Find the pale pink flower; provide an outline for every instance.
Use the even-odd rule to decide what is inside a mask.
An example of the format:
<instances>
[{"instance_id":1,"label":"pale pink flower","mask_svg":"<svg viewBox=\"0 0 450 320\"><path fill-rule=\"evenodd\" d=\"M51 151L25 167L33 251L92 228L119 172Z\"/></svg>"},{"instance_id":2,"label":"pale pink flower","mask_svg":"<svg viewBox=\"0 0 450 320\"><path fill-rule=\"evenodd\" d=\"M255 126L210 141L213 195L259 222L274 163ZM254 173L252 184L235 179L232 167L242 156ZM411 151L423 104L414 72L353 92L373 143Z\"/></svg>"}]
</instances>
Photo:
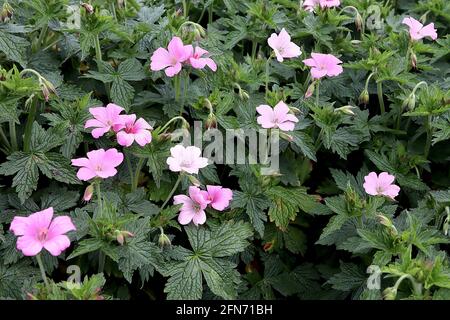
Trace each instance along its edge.
<instances>
[{"instance_id":1,"label":"pale pink flower","mask_svg":"<svg viewBox=\"0 0 450 320\"><path fill-rule=\"evenodd\" d=\"M303 6L306 11L308 11L313 12L315 7L319 5L320 4L320 0L306 0L303 2Z\"/></svg>"},{"instance_id":2,"label":"pale pink flower","mask_svg":"<svg viewBox=\"0 0 450 320\"><path fill-rule=\"evenodd\" d=\"M77 173L77 177L81 180L86 181L91 179L95 177L106 178L111 177L116 175L117 171L115 167L119 166L122 162L124 158L123 154L119 152L114 148L112 148L107 150L101 149L91 151L87 153L87 158L79 158L71 160L72 165L76 166L81 167Z\"/></svg>"},{"instance_id":3,"label":"pale pink flower","mask_svg":"<svg viewBox=\"0 0 450 320\"><path fill-rule=\"evenodd\" d=\"M143 118L139 118L136 122L136 114L130 115L122 115L121 118L124 125L124 129L117 133L117 137L118 143L122 146L130 147L135 140L141 147L151 142L152 138L151 132L149 130L153 129Z\"/></svg>"},{"instance_id":4,"label":"pale pink flower","mask_svg":"<svg viewBox=\"0 0 450 320\"><path fill-rule=\"evenodd\" d=\"M195 50L192 45L188 45L186 46L185 46L187 51L189 55L189 57L188 61L191 66L196 69L202 69L206 67L204 66L208 66L211 70L215 72L217 70L217 66L216 64L211 58L202 56L207 55L210 53L206 50L201 48L202 47L197 46L196 45Z\"/></svg>"},{"instance_id":5,"label":"pale pink flower","mask_svg":"<svg viewBox=\"0 0 450 320\"><path fill-rule=\"evenodd\" d=\"M10 230L18 237L17 244L17 249L21 251L26 256L35 256L40 253L43 248L50 252L51 255L58 256L66 249L70 246L70 240L65 234L76 229L69 216L63 216L55 217L52 221L53 215L53 209L51 206L50 208L34 213L27 217L15 216L10 226Z\"/></svg>"},{"instance_id":6,"label":"pale pink flower","mask_svg":"<svg viewBox=\"0 0 450 320\"><path fill-rule=\"evenodd\" d=\"M83 199L85 202L89 202L91 199L93 195L94 191L94 187L92 184L90 185L86 188L84 193L83 195Z\"/></svg>"},{"instance_id":7,"label":"pale pink flower","mask_svg":"<svg viewBox=\"0 0 450 320\"><path fill-rule=\"evenodd\" d=\"M168 49L162 48L158 48L153 54L151 58L151 70L155 71L159 71L165 69L165 73L168 77L172 77L180 72L182 67L182 63L186 61L189 57L189 50L183 44L182 40L178 37L173 37L168 45Z\"/></svg>"},{"instance_id":8,"label":"pale pink flower","mask_svg":"<svg viewBox=\"0 0 450 320\"><path fill-rule=\"evenodd\" d=\"M105 107L97 107L89 108L89 112L93 115L95 119L88 119L85 125L85 128L96 127L91 133L94 138L99 138L112 129L112 130L116 132L120 130L123 126L120 114L124 109L116 104L110 103Z\"/></svg>"},{"instance_id":9,"label":"pale pink flower","mask_svg":"<svg viewBox=\"0 0 450 320\"><path fill-rule=\"evenodd\" d=\"M364 179L365 181L363 185L366 192L370 195L381 195L386 196L393 199L399 194L400 187L394 184L395 176L391 175L386 172L383 172L378 175L374 172L370 172Z\"/></svg>"},{"instance_id":10,"label":"pale pink flower","mask_svg":"<svg viewBox=\"0 0 450 320\"><path fill-rule=\"evenodd\" d=\"M434 23L431 23L425 26L421 23L415 19L411 17L407 17L403 19L402 23L408 26L411 39L414 40L418 40L428 36L429 37L433 40L437 39L437 31L434 27Z\"/></svg>"},{"instance_id":11,"label":"pale pink flower","mask_svg":"<svg viewBox=\"0 0 450 320\"><path fill-rule=\"evenodd\" d=\"M189 197L185 195L178 195L174 196L174 205L182 204L178 218L179 223L183 225L189 224L191 221L196 225L200 225L205 223L206 219L206 214L204 210L210 202L208 198L208 193L199 189L200 188L193 186L189 186Z\"/></svg>"},{"instance_id":12,"label":"pale pink flower","mask_svg":"<svg viewBox=\"0 0 450 320\"><path fill-rule=\"evenodd\" d=\"M340 0L320 0L319 3L321 8L327 8L336 7L340 5Z\"/></svg>"},{"instance_id":13,"label":"pale pink flower","mask_svg":"<svg viewBox=\"0 0 450 320\"><path fill-rule=\"evenodd\" d=\"M166 162L169 166L169 169L174 172L186 172L192 174L197 174L200 168L206 167L208 163L208 159L201 156L201 151L198 147L192 146L185 147L182 145L176 145L170 149L171 155Z\"/></svg>"},{"instance_id":14,"label":"pale pink flower","mask_svg":"<svg viewBox=\"0 0 450 320\"><path fill-rule=\"evenodd\" d=\"M257 112L261 115L257 119L257 123L261 125L264 129L271 128L278 128L283 131L294 131L295 123L299 121L296 116L290 113L289 107L282 101L281 101L273 108L267 105L261 105L256 108Z\"/></svg>"},{"instance_id":15,"label":"pale pink flower","mask_svg":"<svg viewBox=\"0 0 450 320\"><path fill-rule=\"evenodd\" d=\"M310 12L314 11L314 8L318 6L319 6L322 8L327 8L336 7L340 5L340 0L306 0L303 2L303 6L306 11L310 11Z\"/></svg>"},{"instance_id":16,"label":"pale pink flower","mask_svg":"<svg viewBox=\"0 0 450 320\"><path fill-rule=\"evenodd\" d=\"M343 68L339 64L343 62L331 54L311 53L311 58L303 60L303 61L307 66L311 67L311 74L313 79L319 79L325 76L329 76L331 77L336 76L343 72Z\"/></svg>"},{"instance_id":17,"label":"pale pink flower","mask_svg":"<svg viewBox=\"0 0 450 320\"><path fill-rule=\"evenodd\" d=\"M221 186L217 186L207 185L207 199L210 200L210 206L219 211L223 211L229 204L230 201L232 200L233 196L232 190L228 188L224 188Z\"/></svg>"},{"instance_id":18,"label":"pale pink flower","mask_svg":"<svg viewBox=\"0 0 450 320\"><path fill-rule=\"evenodd\" d=\"M273 49L278 61L283 62L285 58L292 58L297 57L301 55L301 51L299 46L292 42L290 36L283 27L278 36L276 33L272 33L270 37L269 37L267 41L270 47Z\"/></svg>"}]
</instances>

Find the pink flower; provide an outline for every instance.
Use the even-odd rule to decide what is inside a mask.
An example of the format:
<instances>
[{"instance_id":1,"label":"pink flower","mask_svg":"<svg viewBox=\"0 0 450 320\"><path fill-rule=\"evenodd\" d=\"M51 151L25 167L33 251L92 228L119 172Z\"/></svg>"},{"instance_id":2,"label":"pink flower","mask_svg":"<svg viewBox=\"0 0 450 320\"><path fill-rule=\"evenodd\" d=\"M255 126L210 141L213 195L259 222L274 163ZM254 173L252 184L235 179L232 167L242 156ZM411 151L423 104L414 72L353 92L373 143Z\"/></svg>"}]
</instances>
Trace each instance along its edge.
<instances>
[{"instance_id":1,"label":"pink flower","mask_svg":"<svg viewBox=\"0 0 450 320\"><path fill-rule=\"evenodd\" d=\"M314 8L320 5L321 8L327 8L336 7L340 5L340 0L305 0L303 4L304 9L311 12L314 11Z\"/></svg>"},{"instance_id":2,"label":"pink flower","mask_svg":"<svg viewBox=\"0 0 450 320\"><path fill-rule=\"evenodd\" d=\"M174 196L174 205L182 204L178 218L179 223L183 225L189 224L192 220L195 225L204 224L206 220L206 214L204 210L210 202L208 199L208 193L199 189L200 188L193 186L189 186L189 197L185 195L178 195Z\"/></svg>"},{"instance_id":3,"label":"pink flower","mask_svg":"<svg viewBox=\"0 0 450 320\"><path fill-rule=\"evenodd\" d=\"M206 67L204 66L208 66L211 70L215 72L217 70L217 66L216 64L211 58L207 57L201 57L209 54L209 52L203 49L198 46L194 49L192 45L188 45L187 44L186 49L189 54L189 60L188 58L189 63L193 68L198 69L202 69Z\"/></svg>"},{"instance_id":4,"label":"pink flower","mask_svg":"<svg viewBox=\"0 0 450 320\"><path fill-rule=\"evenodd\" d=\"M421 23L415 19L411 17L407 17L403 19L402 23L408 26L411 39L414 40L418 40L428 36L429 37L433 40L437 39L437 31L434 27L434 23L431 23L425 26Z\"/></svg>"},{"instance_id":5,"label":"pink flower","mask_svg":"<svg viewBox=\"0 0 450 320\"><path fill-rule=\"evenodd\" d=\"M307 66L311 67L311 74L313 79L319 79L327 75L331 77L336 76L343 72L343 68L339 64L343 62L331 54L311 53L311 58L303 60L303 61Z\"/></svg>"},{"instance_id":6,"label":"pink flower","mask_svg":"<svg viewBox=\"0 0 450 320\"><path fill-rule=\"evenodd\" d=\"M114 148L112 148L105 151L104 149L94 150L87 153L87 158L72 159L72 165L76 166L81 167L77 172L77 176L80 180L87 181L95 177L106 178L116 175L117 171L115 168L121 164L124 158L123 154L119 152Z\"/></svg>"},{"instance_id":7,"label":"pink flower","mask_svg":"<svg viewBox=\"0 0 450 320\"><path fill-rule=\"evenodd\" d=\"M172 77L180 72L182 67L182 63L186 61L189 57L189 49L184 46L182 40L178 37L173 37L168 46L168 51L164 48L158 48L153 54L151 58L151 70L156 71L165 69L165 73L168 77Z\"/></svg>"},{"instance_id":8,"label":"pink flower","mask_svg":"<svg viewBox=\"0 0 450 320\"><path fill-rule=\"evenodd\" d=\"M192 174L197 174L199 169L206 167L208 163L208 159L201 156L201 150L197 147L193 146L189 146L185 148L183 145L177 145L170 149L171 155L166 162L169 166L169 169L174 172L186 172Z\"/></svg>"},{"instance_id":9,"label":"pink flower","mask_svg":"<svg viewBox=\"0 0 450 320\"><path fill-rule=\"evenodd\" d=\"M274 51L278 61L283 62L285 58L292 58L297 57L301 55L300 47L295 44L296 43L291 42L291 37L283 27L279 34L273 33L271 35L267 40L269 45Z\"/></svg>"},{"instance_id":10,"label":"pink flower","mask_svg":"<svg viewBox=\"0 0 450 320\"><path fill-rule=\"evenodd\" d=\"M290 109L283 101L281 101L273 108L267 105L261 105L256 108L257 112L261 115L257 119L257 123L261 125L264 128L278 128L283 131L294 131L295 124L298 120L295 115L289 113Z\"/></svg>"},{"instance_id":11,"label":"pink flower","mask_svg":"<svg viewBox=\"0 0 450 320\"><path fill-rule=\"evenodd\" d=\"M102 136L106 133L112 129L116 132L120 130L123 126L122 120L119 115L124 109L121 107L110 102L106 107L99 107L89 108L89 112L93 115L95 119L91 119L86 121L85 128L95 127L91 134L96 139Z\"/></svg>"},{"instance_id":12,"label":"pink flower","mask_svg":"<svg viewBox=\"0 0 450 320\"><path fill-rule=\"evenodd\" d=\"M136 114L130 115L122 115L121 118L124 125L123 130L117 133L117 137L118 143L122 146L130 147L135 140L141 147L151 142L152 138L151 132L149 130L153 129L143 118L139 118L136 122Z\"/></svg>"},{"instance_id":13,"label":"pink flower","mask_svg":"<svg viewBox=\"0 0 450 320\"><path fill-rule=\"evenodd\" d=\"M70 239L64 234L68 232L76 229L69 216L63 216L55 217L52 221L53 213L53 209L51 206L50 208L34 213L27 217L15 216L11 224L10 229L18 238L17 243L17 249L21 251L26 256L35 256L40 253L43 248L50 252L51 255L56 256L60 255L64 250L70 246Z\"/></svg>"},{"instance_id":14,"label":"pink flower","mask_svg":"<svg viewBox=\"0 0 450 320\"><path fill-rule=\"evenodd\" d=\"M210 205L215 209L219 211L223 211L229 204L233 196L232 190L228 188L224 188L221 186L217 186L207 185L207 199L210 200Z\"/></svg>"},{"instance_id":15,"label":"pink flower","mask_svg":"<svg viewBox=\"0 0 450 320\"><path fill-rule=\"evenodd\" d=\"M393 199L397 196L400 190L400 187L394 184L392 184L395 179L395 176L391 175L386 172L383 172L378 175L374 172L370 172L364 179L365 179L363 186L367 194L372 195L381 195L386 196Z\"/></svg>"}]
</instances>

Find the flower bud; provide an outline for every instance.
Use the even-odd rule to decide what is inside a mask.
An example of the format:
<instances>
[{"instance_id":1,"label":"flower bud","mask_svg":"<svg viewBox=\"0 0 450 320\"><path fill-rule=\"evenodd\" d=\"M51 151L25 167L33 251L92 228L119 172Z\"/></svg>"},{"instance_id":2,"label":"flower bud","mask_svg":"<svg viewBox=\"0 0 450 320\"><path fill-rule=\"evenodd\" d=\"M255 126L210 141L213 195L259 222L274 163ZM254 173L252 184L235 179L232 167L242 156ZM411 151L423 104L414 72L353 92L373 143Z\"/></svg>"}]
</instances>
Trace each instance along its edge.
<instances>
[{"instance_id":1,"label":"flower bud","mask_svg":"<svg viewBox=\"0 0 450 320\"><path fill-rule=\"evenodd\" d=\"M355 24L357 31L361 32L360 31L362 30L363 22L361 15L357 12L355 20Z\"/></svg>"},{"instance_id":2,"label":"flower bud","mask_svg":"<svg viewBox=\"0 0 450 320\"><path fill-rule=\"evenodd\" d=\"M312 96L314 92L315 88L315 86L316 82L312 82L308 87L304 97L306 98L304 99L306 99Z\"/></svg>"},{"instance_id":3,"label":"flower bud","mask_svg":"<svg viewBox=\"0 0 450 320\"><path fill-rule=\"evenodd\" d=\"M272 240L272 241L264 243L263 245L263 249L265 252L270 251L273 247L275 240Z\"/></svg>"},{"instance_id":4,"label":"flower bud","mask_svg":"<svg viewBox=\"0 0 450 320\"><path fill-rule=\"evenodd\" d=\"M187 176L189 180L194 186L199 187L201 184L199 180L195 177L193 175L189 175Z\"/></svg>"},{"instance_id":5,"label":"flower bud","mask_svg":"<svg viewBox=\"0 0 450 320\"><path fill-rule=\"evenodd\" d=\"M394 287L387 287L383 292L383 298L386 300L395 300L396 298L397 293L397 289Z\"/></svg>"},{"instance_id":6,"label":"flower bud","mask_svg":"<svg viewBox=\"0 0 450 320\"><path fill-rule=\"evenodd\" d=\"M206 129L213 129L217 128L217 120L216 116L212 113L211 112L208 116L207 121L206 119L205 125Z\"/></svg>"},{"instance_id":7,"label":"flower bud","mask_svg":"<svg viewBox=\"0 0 450 320\"><path fill-rule=\"evenodd\" d=\"M88 14L92 14L94 11L94 9L92 5L88 3L82 3L81 6L85 9Z\"/></svg>"},{"instance_id":8,"label":"flower bud","mask_svg":"<svg viewBox=\"0 0 450 320\"><path fill-rule=\"evenodd\" d=\"M354 109L356 107L349 105L344 106L339 108L334 109L334 112L340 112L344 114L351 115L355 115L355 113L350 109Z\"/></svg>"},{"instance_id":9,"label":"flower bud","mask_svg":"<svg viewBox=\"0 0 450 320\"><path fill-rule=\"evenodd\" d=\"M417 67L417 57L415 53L413 51L411 54L411 64L414 69L418 68Z\"/></svg>"},{"instance_id":10,"label":"flower bud","mask_svg":"<svg viewBox=\"0 0 450 320\"><path fill-rule=\"evenodd\" d=\"M351 40L350 43L355 46L359 46L361 43L361 41L359 40Z\"/></svg>"},{"instance_id":11,"label":"flower bud","mask_svg":"<svg viewBox=\"0 0 450 320\"><path fill-rule=\"evenodd\" d=\"M248 100L249 98L249 94L244 90L240 90L239 93L240 98L243 100Z\"/></svg>"},{"instance_id":12,"label":"flower bud","mask_svg":"<svg viewBox=\"0 0 450 320\"><path fill-rule=\"evenodd\" d=\"M123 245L128 237L135 237L133 236L135 235L128 231L124 231L116 230L115 233L117 242L121 245Z\"/></svg>"},{"instance_id":13,"label":"flower bud","mask_svg":"<svg viewBox=\"0 0 450 320\"><path fill-rule=\"evenodd\" d=\"M298 115L302 114L302 111L299 109L295 107L289 107L290 111L295 115Z\"/></svg>"},{"instance_id":14,"label":"flower bud","mask_svg":"<svg viewBox=\"0 0 450 320\"><path fill-rule=\"evenodd\" d=\"M45 101L48 101L51 93L58 95L55 88L51 82L42 77L42 78L39 79L39 82Z\"/></svg>"},{"instance_id":15,"label":"flower bud","mask_svg":"<svg viewBox=\"0 0 450 320\"><path fill-rule=\"evenodd\" d=\"M359 103L362 104L367 105L369 102L369 94L367 89L364 89L361 93L359 97Z\"/></svg>"},{"instance_id":16,"label":"flower bud","mask_svg":"<svg viewBox=\"0 0 450 320\"><path fill-rule=\"evenodd\" d=\"M405 99L402 105L402 109L408 108L409 110L413 110L415 107L416 98L414 93L412 93L407 97L409 98Z\"/></svg>"},{"instance_id":17,"label":"flower bud","mask_svg":"<svg viewBox=\"0 0 450 320\"><path fill-rule=\"evenodd\" d=\"M0 21L3 22L8 22L11 18L13 14L13 10L14 11L11 5L6 1L3 5L2 9L0 13Z\"/></svg>"},{"instance_id":18,"label":"flower bud","mask_svg":"<svg viewBox=\"0 0 450 320\"><path fill-rule=\"evenodd\" d=\"M171 241L169 237L164 233L161 233L158 240L158 243L161 248L168 247L172 246L171 245Z\"/></svg>"},{"instance_id":19,"label":"flower bud","mask_svg":"<svg viewBox=\"0 0 450 320\"><path fill-rule=\"evenodd\" d=\"M90 185L86 188L83 196L83 200L87 202L89 202L91 199L93 195L94 191L94 187L92 184Z\"/></svg>"},{"instance_id":20,"label":"flower bud","mask_svg":"<svg viewBox=\"0 0 450 320\"><path fill-rule=\"evenodd\" d=\"M377 216L379 223L387 227L392 235L394 235L394 236L398 234L398 232L392 221L387 217L381 214L378 214Z\"/></svg>"},{"instance_id":21,"label":"flower bud","mask_svg":"<svg viewBox=\"0 0 450 320\"><path fill-rule=\"evenodd\" d=\"M281 138L286 140L290 142L292 142L294 138L293 137L292 135L287 134L284 132L280 131L279 135L280 135Z\"/></svg>"},{"instance_id":22,"label":"flower bud","mask_svg":"<svg viewBox=\"0 0 450 320\"><path fill-rule=\"evenodd\" d=\"M164 133L166 132L159 134L157 137L157 141L161 142L168 141L171 139L171 133Z\"/></svg>"}]
</instances>

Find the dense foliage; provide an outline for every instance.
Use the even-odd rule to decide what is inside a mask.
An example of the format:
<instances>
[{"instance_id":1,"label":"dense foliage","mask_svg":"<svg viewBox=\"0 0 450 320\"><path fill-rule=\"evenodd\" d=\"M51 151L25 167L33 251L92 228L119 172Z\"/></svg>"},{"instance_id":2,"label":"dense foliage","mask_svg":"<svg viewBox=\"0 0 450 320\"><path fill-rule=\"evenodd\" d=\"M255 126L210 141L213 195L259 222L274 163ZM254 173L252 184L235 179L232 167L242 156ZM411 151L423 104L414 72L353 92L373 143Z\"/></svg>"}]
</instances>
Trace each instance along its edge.
<instances>
[{"instance_id":1,"label":"dense foliage","mask_svg":"<svg viewBox=\"0 0 450 320\"><path fill-rule=\"evenodd\" d=\"M450 214L450 36L450 2L446 0L341 0L338 6L321 6L320 1L268 0L159 0L93 0L84 2L64 0L2 0L0 20L0 186L0 298L27 299L311 299L450 299L450 260L448 254ZM194 121L202 121L204 129L261 129L271 117L261 105L276 106L281 100L286 103L287 130L280 125L280 174L261 174L262 163L210 163L206 166L186 150L180 152L198 166L191 171L177 161L172 138L176 129L194 130ZM112 103L123 108L123 115L136 115L152 126L151 138L146 127L130 141L128 126L119 135L110 122L105 132L95 136L92 109ZM59 241L43 243L52 227L38 230L39 247L25 241L25 217L52 207ZM185 59L180 52L167 58L163 49L177 36L184 44L208 50L204 57L213 61ZM400 190L385 194L378 186L370 190L369 172L391 174ZM280 60L283 50L275 51L268 38L286 31L291 36L291 56ZM403 22L411 16L425 25L433 22L438 34L421 38ZM332 55L341 61L325 76L323 64L313 66L312 52ZM233 200L213 205L211 186L220 186L218 196L230 188ZM158 59L168 58L166 67L158 66ZM88 153L92 168L82 160ZM195 217L199 209L207 217ZM91 152L110 149L99 155Z\"/></svg>"}]
</instances>

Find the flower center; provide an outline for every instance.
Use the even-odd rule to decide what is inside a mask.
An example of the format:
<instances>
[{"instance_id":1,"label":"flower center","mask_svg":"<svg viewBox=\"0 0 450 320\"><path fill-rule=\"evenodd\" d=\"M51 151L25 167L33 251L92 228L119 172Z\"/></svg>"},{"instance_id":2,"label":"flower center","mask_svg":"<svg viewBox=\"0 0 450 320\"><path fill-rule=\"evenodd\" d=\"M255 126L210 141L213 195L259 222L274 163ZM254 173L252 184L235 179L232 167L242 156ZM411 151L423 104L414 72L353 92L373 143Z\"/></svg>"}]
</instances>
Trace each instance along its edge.
<instances>
[{"instance_id":1,"label":"flower center","mask_svg":"<svg viewBox=\"0 0 450 320\"><path fill-rule=\"evenodd\" d=\"M37 237L39 241L44 242L46 240L48 232L48 229L46 228L42 228L38 230Z\"/></svg>"},{"instance_id":2,"label":"flower center","mask_svg":"<svg viewBox=\"0 0 450 320\"><path fill-rule=\"evenodd\" d=\"M201 210L199 209L201 209L199 204L198 203L194 203L192 206L194 211L197 213Z\"/></svg>"},{"instance_id":3,"label":"flower center","mask_svg":"<svg viewBox=\"0 0 450 320\"><path fill-rule=\"evenodd\" d=\"M376 190L378 194L379 194L383 193L384 189L380 186L377 186Z\"/></svg>"},{"instance_id":4,"label":"flower center","mask_svg":"<svg viewBox=\"0 0 450 320\"><path fill-rule=\"evenodd\" d=\"M124 130L126 133L135 133L134 126L132 124L128 124L128 126L127 124Z\"/></svg>"},{"instance_id":5,"label":"flower center","mask_svg":"<svg viewBox=\"0 0 450 320\"><path fill-rule=\"evenodd\" d=\"M98 164L95 168L96 171L102 171L102 168L100 164Z\"/></svg>"}]
</instances>

